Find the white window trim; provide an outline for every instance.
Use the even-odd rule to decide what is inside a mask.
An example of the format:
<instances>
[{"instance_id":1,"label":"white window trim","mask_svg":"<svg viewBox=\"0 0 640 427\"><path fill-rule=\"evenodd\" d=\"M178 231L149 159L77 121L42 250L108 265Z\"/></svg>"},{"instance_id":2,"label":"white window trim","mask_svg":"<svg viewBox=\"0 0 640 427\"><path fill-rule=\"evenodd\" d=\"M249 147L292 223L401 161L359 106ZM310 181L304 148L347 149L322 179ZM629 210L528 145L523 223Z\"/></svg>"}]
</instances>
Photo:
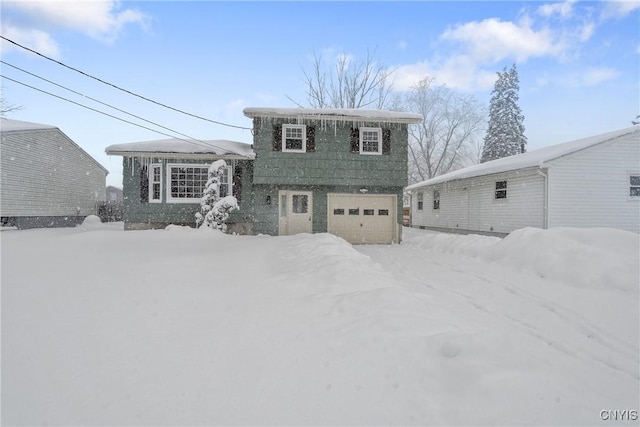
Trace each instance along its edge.
<instances>
[{"instance_id":1,"label":"white window trim","mask_svg":"<svg viewBox=\"0 0 640 427\"><path fill-rule=\"evenodd\" d=\"M363 127L359 129L359 148L360 154L365 155L382 155L382 148L383 144L382 137L382 128L368 127ZM377 152L363 151L363 133L366 131L370 132L375 131L378 135L378 148Z\"/></svg>"},{"instance_id":2,"label":"white window trim","mask_svg":"<svg viewBox=\"0 0 640 427\"><path fill-rule=\"evenodd\" d=\"M202 197L192 198L173 198L171 195L171 169L175 167L193 167L209 169L209 164L176 163L170 163L166 165L166 203L199 203L201 198Z\"/></svg>"},{"instance_id":3,"label":"white window trim","mask_svg":"<svg viewBox=\"0 0 640 427\"><path fill-rule=\"evenodd\" d=\"M282 152L299 153L306 153L306 125L282 124ZM302 149L286 149L286 129L302 129Z\"/></svg>"},{"instance_id":4,"label":"white window trim","mask_svg":"<svg viewBox=\"0 0 640 427\"><path fill-rule=\"evenodd\" d=\"M504 180L499 180L494 182L494 201L501 202L506 201L508 198L508 180L506 179L502 179ZM505 188L501 189L497 189L496 187L498 182L505 182ZM505 193L505 197L503 198L498 198L497 195L498 191L504 191Z\"/></svg>"},{"instance_id":5,"label":"white window trim","mask_svg":"<svg viewBox=\"0 0 640 427\"><path fill-rule=\"evenodd\" d=\"M232 195L233 195L233 170L231 165L227 165L226 167L220 168L222 169L226 169L227 171L228 181L226 184L220 183L220 185L225 185L227 188L227 196ZM220 189L218 189L218 196L220 196Z\"/></svg>"},{"instance_id":6,"label":"white window trim","mask_svg":"<svg viewBox=\"0 0 640 427\"><path fill-rule=\"evenodd\" d=\"M438 189L434 189L432 195L432 210L440 210L441 191ZM437 209L436 207L436 200L438 204ZM436 196L437 194L437 198Z\"/></svg>"},{"instance_id":7,"label":"white window trim","mask_svg":"<svg viewBox=\"0 0 640 427\"><path fill-rule=\"evenodd\" d=\"M416 203L417 211L423 211L424 209L424 193L422 192L417 192L416 195L417 193ZM421 204L422 202L422 206Z\"/></svg>"},{"instance_id":8,"label":"white window trim","mask_svg":"<svg viewBox=\"0 0 640 427\"><path fill-rule=\"evenodd\" d=\"M161 203L162 201L163 184L162 181L162 164L158 163L149 164L147 172L148 176L148 203ZM154 171L155 167L160 169L159 180L160 191L159 192L159 198L154 200L153 196L154 192L153 190L153 186L155 182L153 181L154 177Z\"/></svg>"},{"instance_id":9,"label":"white window trim","mask_svg":"<svg viewBox=\"0 0 640 427\"><path fill-rule=\"evenodd\" d=\"M634 176L640 176L640 172L629 172L628 176L627 185L629 189L628 193L628 200L639 201L640 201L640 196L631 196L630 193L630 189L633 187L638 187L635 185L631 185L631 177Z\"/></svg>"}]
</instances>

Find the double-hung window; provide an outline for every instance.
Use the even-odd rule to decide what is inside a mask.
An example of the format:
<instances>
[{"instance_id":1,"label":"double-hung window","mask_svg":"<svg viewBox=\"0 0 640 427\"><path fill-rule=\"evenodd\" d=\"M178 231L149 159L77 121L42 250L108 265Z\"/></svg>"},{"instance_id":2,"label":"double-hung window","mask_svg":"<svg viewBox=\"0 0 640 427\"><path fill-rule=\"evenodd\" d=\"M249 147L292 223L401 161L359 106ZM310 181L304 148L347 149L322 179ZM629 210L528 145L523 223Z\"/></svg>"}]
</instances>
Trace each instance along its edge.
<instances>
[{"instance_id":1,"label":"double-hung window","mask_svg":"<svg viewBox=\"0 0 640 427\"><path fill-rule=\"evenodd\" d=\"M630 176L630 197L635 199L636 198L640 198L640 174L633 174L631 175Z\"/></svg>"},{"instance_id":2,"label":"double-hung window","mask_svg":"<svg viewBox=\"0 0 640 427\"><path fill-rule=\"evenodd\" d=\"M149 203L160 203L162 199L162 182L161 178L162 174L161 169L162 169L161 164L150 164L148 168L149 188Z\"/></svg>"},{"instance_id":3,"label":"double-hung window","mask_svg":"<svg viewBox=\"0 0 640 427\"><path fill-rule=\"evenodd\" d=\"M440 190L434 190L433 193L433 209L435 210L439 210L440 208Z\"/></svg>"},{"instance_id":4,"label":"double-hung window","mask_svg":"<svg viewBox=\"0 0 640 427\"><path fill-rule=\"evenodd\" d=\"M382 129L380 128L362 127L364 128L360 128L360 154L373 154L377 155L382 154Z\"/></svg>"},{"instance_id":5,"label":"double-hung window","mask_svg":"<svg viewBox=\"0 0 640 427\"><path fill-rule=\"evenodd\" d=\"M417 209L418 211L422 211L423 209L423 198L424 196L422 192L418 192L417 195Z\"/></svg>"},{"instance_id":6,"label":"double-hung window","mask_svg":"<svg viewBox=\"0 0 640 427\"><path fill-rule=\"evenodd\" d=\"M495 199L506 199L507 197L507 181L505 180L503 181L499 181L495 182Z\"/></svg>"},{"instance_id":7,"label":"double-hung window","mask_svg":"<svg viewBox=\"0 0 640 427\"><path fill-rule=\"evenodd\" d=\"M293 152L302 153L306 152L306 125L300 125L282 124L282 152Z\"/></svg>"},{"instance_id":8,"label":"double-hung window","mask_svg":"<svg viewBox=\"0 0 640 427\"><path fill-rule=\"evenodd\" d=\"M219 197L224 197L232 195L232 183L231 166L227 166L220 169L220 178L219 193Z\"/></svg>"}]
</instances>

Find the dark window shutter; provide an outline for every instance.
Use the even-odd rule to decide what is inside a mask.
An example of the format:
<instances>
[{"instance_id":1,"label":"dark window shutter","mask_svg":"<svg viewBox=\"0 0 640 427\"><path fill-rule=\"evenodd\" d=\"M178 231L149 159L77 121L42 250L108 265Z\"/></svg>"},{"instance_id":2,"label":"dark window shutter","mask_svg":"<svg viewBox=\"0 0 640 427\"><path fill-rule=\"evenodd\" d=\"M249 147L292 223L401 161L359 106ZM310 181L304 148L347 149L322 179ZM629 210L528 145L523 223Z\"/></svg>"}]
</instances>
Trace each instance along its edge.
<instances>
[{"instance_id":1,"label":"dark window shutter","mask_svg":"<svg viewBox=\"0 0 640 427\"><path fill-rule=\"evenodd\" d=\"M148 202L149 196L149 186L148 167L141 165L140 174L140 202L144 203Z\"/></svg>"},{"instance_id":2,"label":"dark window shutter","mask_svg":"<svg viewBox=\"0 0 640 427\"><path fill-rule=\"evenodd\" d=\"M383 128L382 131L382 154L391 154L391 130L387 128Z\"/></svg>"},{"instance_id":3,"label":"dark window shutter","mask_svg":"<svg viewBox=\"0 0 640 427\"><path fill-rule=\"evenodd\" d=\"M354 153L359 153L360 150L359 145L359 129L357 128L352 128L351 130L350 151Z\"/></svg>"},{"instance_id":4,"label":"dark window shutter","mask_svg":"<svg viewBox=\"0 0 640 427\"><path fill-rule=\"evenodd\" d=\"M273 130L273 151L282 151L282 125L280 124L275 124Z\"/></svg>"},{"instance_id":5,"label":"dark window shutter","mask_svg":"<svg viewBox=\"0 0 640 427\"><path fill-rule=\"evenodd\" d=\"M233 170L232 187L232 193L235 198L239 203L241 201L242 189L242 169L240 166L236 166Z\"/></svg>"},{"instance_id":6,"label":"dark window shutter","mask_svg":"<svg viewBox=\"0 0 640 427\"><path fill-rule=\"evenodd\" d=\"M306 126L306 152L315 152L315 127L310 126Z\"/></svg>"}]
</instances>

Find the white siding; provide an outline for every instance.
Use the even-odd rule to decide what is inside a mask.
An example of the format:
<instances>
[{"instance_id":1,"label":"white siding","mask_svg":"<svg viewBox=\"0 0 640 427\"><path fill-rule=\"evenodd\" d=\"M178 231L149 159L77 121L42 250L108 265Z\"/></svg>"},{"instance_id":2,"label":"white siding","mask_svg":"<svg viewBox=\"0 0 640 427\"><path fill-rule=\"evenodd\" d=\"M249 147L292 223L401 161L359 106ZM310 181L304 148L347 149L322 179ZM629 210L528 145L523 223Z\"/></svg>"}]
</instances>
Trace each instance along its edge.
<instances>
[{"instance_id":1,"label":"white siding","mask_svg":"<svg viewBox=\"0 0 640 427\"><path fill-rule=\"evenodd\" d=\"M412 225L417 226L485 232L508 233L519 228L528 226L544 228L544 179L535 168L453 181L439 184L412 191ZM507 199L494 199L495 181L507 180ZM433 210L433 189L440 190L440 210ZM417 194L420 190L424 193L424 211L417 211Z\"/></svg>"},{"instance_id":2,"label":"white siding","mask_svg":"<svg viewBox=\"0 0 640 427\"><path fill-rule=\"evenodd\" d=\"M612 227L640 233L640 200L629 198L629 173L640 173L640 141L637 134L632 134L610 142L604 143L551 162L549 170L549 212L548 223L549 227L569 226L574 227Z\"/></svg>"},{"instance_id":3,"label":"white siding","mask_svg":"<svg viewBox=\"0 0 640 427\"><path fill-rule=\"evenodd\" d=\"M55 216L86 215L95 213L96 202L105 200L105 187L106 171L93 159L58 129L49 129L3 132L0 153L0 172L1 176L0 187L0 216Z\"/></svg>"}]
</instances>

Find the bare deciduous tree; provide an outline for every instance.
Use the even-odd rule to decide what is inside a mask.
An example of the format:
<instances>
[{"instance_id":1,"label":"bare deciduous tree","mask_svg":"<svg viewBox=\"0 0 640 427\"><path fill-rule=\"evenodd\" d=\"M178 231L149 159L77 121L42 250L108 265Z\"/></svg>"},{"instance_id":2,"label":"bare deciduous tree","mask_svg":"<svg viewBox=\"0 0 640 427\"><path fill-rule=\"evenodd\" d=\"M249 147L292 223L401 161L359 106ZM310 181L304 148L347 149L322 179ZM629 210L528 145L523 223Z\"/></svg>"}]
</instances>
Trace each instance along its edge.
<instances>
[{"instance_id":1,"label":"bare deciduous tree","mask_svg":"<svg viewBox=\"0 0 640 427\"><path fill-rule=\"evenodd\" d=\"M421 114L424 118L422 123L409 127L409 182L413 183L432 178L464 166L469 163L477 163L481 144L478 140L484 127L485 108L471 95L459 93L443 85L433 86L433 78L425 78L416 84L398 101L403 110Z\"/></svg>"},{"instance_id":2,"label":"bare deciduous tree","mask_svg":"<svg viewBox=\"0 0 640 427\"><path fill-rule=\"evenodd\" d=\"M392 72L388 67L375 61L374 55L367 51L367 57L363 60L355 59L348 55L342 54L337 57L335 66L327 71L321 56L314 53L314 60L312 72L303 71L304 80L307 94L307 104L314 108L345 108L358 109L365 108L380 109L384 108L392 86L391 76ZM293 102L302 108L301 104L288 97Z\"/></svg>"},{"instance_id":3,"label":"bare deciduous tree","mask_svg":"<svg viewBox=\"0 0 640 427\"><path fill-rule=\"evenodd\" d=\"M0 117L5 117L5 114L10 112L22 110L23 106L22 105L18 105L10 104L6 101L3 94L2 95L3 89L4 88L0 87Z\"/></svg>"}]
</instances>

